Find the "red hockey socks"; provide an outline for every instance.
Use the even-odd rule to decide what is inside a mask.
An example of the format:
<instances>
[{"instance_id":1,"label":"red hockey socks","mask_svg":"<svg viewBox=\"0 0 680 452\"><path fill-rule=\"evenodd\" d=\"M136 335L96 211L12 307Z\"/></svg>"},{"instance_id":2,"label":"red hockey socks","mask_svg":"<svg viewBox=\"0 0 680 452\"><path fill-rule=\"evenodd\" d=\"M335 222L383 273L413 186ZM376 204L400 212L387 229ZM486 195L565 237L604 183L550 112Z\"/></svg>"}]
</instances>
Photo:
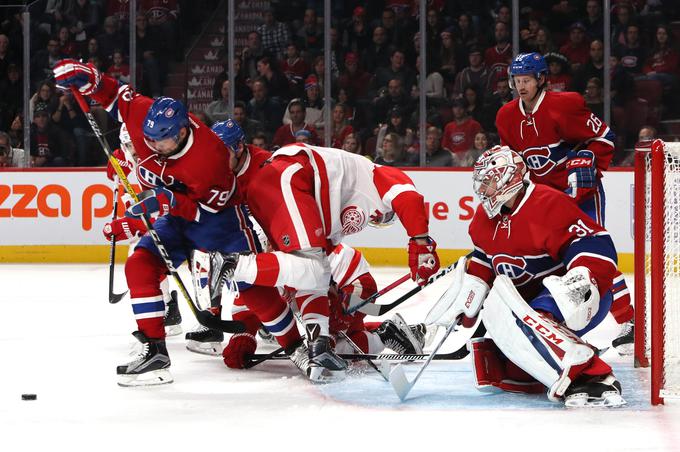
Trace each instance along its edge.
<instances>
[{"instance_id":1,"label":"red hockey socks","mask_svg":"<svg viewBox=\"0 0 680 452\"><path fill-rule=\"evenodd\" d=\"M125 271L127 282L130 292L131 303L136 322L140 331L150 338L161 339L165 337L164 324L165 305L160 285L160 281L167 270L161 259L145 248L137 248L127 261L125 265Z\"/></svg>"}]
</instances>

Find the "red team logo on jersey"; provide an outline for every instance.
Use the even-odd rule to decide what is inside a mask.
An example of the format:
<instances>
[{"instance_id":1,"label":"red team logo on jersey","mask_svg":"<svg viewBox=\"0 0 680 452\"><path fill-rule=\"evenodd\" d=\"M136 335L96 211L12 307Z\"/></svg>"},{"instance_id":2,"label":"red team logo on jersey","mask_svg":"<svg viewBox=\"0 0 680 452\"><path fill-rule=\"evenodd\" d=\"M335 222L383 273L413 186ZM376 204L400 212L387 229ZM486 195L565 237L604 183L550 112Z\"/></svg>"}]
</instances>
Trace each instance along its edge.
<instances>
[{"instance_id":1,"label":"red team logo on jersey","mask_svg":"<svg viewBox=\"0 0 680 452\"><path fill-rule=\"evenodd\" d=\"M524 258L501 254L493 257L492 260L492 265L496 274L508 276L516 287L522 286L532 280L534 275L526 271L527 264Z\"/></svg>"},{"instance_id":2,"label":"red team logo on jersey","mask_svg":"<svg viewBox=\"0 0 680 452\"><path fill-rule=\"evenodd\" d=\"M549 147L543 147L527 148L522 152L522 156L526 162L529 169L537 176L543 176L549 173L557 164L549 158L551 153Z\"/></svg>"},{"instance_id":3,"label":"red team logo on jersey","mask_svg":"<svg viewBox=\"0 0 680 452\"><path fill-rule=\"evenodd\" d=\"M364 224L366 220L365 213L360 209L355 206L348 206L342 211L340 219L341 219L342 229L343 234L347 235L356 233L362 230Z\"/></svg>"}]
</instances>

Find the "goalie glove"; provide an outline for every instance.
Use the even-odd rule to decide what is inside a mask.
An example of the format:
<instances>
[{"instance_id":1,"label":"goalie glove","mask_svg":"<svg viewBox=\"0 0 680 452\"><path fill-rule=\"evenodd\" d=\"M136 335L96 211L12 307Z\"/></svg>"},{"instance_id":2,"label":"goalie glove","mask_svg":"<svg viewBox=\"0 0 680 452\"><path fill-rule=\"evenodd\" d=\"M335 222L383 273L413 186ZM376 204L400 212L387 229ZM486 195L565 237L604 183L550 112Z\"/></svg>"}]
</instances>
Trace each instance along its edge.
<instances>
[{"instance_id":1,"label":"goalie glove","mask_svg":"<svg viewBox=\"0 0 680 452\"><path fill-rule=\"evenodd\" d=\"M597 171L594 154L591 150L583 149L585 150L573 151L568 152L568 160L566 166L568 174L568 182L569 188L566 192L578 201L582 199L596 187L597 181Z\"/></svg>"},{"instance_id":2,"label":"goalie glove","mask_svg":"<svg viewBox=\"0 0 680 452\"><path fill-rule=\"evenodd\" d=\"M549 290L562 314L566 326L574 331L579 331L586 327L597 313L599 309L600 296L596 281L587 267L579 266L571 269L563 277L549 276L543 280L543 285Z\"/></svg>"}]
</instances>

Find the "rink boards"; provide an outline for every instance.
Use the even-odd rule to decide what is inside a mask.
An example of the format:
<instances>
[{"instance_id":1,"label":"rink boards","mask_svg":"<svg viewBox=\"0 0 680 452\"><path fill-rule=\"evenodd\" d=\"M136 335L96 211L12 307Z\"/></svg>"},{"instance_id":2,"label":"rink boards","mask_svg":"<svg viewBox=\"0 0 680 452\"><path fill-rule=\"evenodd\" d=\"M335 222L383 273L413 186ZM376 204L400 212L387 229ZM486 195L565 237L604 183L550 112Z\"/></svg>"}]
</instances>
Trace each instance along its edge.
<instances>
[{"instance_id":1,"label":"rink boards","mask_svg":"<svg viewBox=\"0 0 680 452\"><path fill-rule=\"evenodd\" d=\"M104 262L108 260L109 248L101 233L103 226L111 218L113 206L113 188L102 169L60 169L56 170L17 170L0 172L0 262ZM472 191L471 174L469 169L412 169L406 171L425 198L430 220L430 234L436 239L443 262L448 262L467 252L472 246L466 231L477 204ZM606 172L604 183L607 196L606 223L619 252L620 269L625 272L632 272L633 232L633 172L624 170ZM406 265L405 230L398 223L387 229L366 229L347 238L346 242L361 249L372 265ZM118 202L120 214L123 204ZM119 196L125 191L120 187ZM119 259L125 252L119 252Z\"/></svg>"}]
</instances>

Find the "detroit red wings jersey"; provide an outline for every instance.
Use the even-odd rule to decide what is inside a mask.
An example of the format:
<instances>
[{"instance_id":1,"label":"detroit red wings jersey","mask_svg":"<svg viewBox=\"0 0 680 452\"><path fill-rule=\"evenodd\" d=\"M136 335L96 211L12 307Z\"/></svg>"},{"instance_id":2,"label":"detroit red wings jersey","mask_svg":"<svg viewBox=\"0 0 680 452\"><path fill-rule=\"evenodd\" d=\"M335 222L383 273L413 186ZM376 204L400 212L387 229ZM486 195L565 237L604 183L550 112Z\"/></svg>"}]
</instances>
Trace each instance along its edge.
<instances>
[{"instance_id":1,"label":"detroit red wings jersey","mask_svg":"<svg viewBox=\"0 0 680 452\"><path fill-rule=\"evenodd\" d=\"M547 184L562 191L568 188L566 164L568 151L575 149L588 149L593 151L599 174L608 168L613 155L614 145L614 135L606 124L594 115L587 107L584 100L577 92L549 92L543 91L540 95L533 112L526 113L519 98L506 103L497 113L496 124L502 145L508 146L523 156L534 182Z\"/></svg>"},{"instance_id":2,"label":"detroit red wings jersey","mask_svg":"<svg viewBox=\"0 0 680 452\"><path fill-rule=\"evenodd\" d=\"M363 275L369 273L369 266L361 252L345 244L339 243L335 248L328 256L332 276L339 288L343 288L358 279Z\"/></svg>"},{"instance_id":3,"label":"detroit red wings jersey","mask_svg":"<svg viewBox=\"0 0 680 452\"><path fill-rule=\"evenodd\" d=\"M410 237L428 232L428 221L423 197L417 191L410 178L399 169L374 164L365 157L334 149L296 143L279 149L273 154L274 158L278 156L294 156L303 160L313 168L315 183L315 197L322 219L325 235L334 245L338 244L345 235L356 233L365 228L372 219L377 220L391 212L396 213Z\"/></svg>"},{"instance_id":4,"label":"detroit red wings jersey","mask_svg":"<svg viewBox=\"0 0 680 452\"><path fill-rule=\"evenodd\" d=\"M129 85L118 86L116 81L107 76L102 76L102 88L91 97L99 102L113 116L125 123L139 159L136 170L138 179L142 186L149 188L163 185L172 190L176 195L177 204L170 213L192 221L199 221L199 206L209 212L218 212L235 203L231 198L235 188L235 178L229 166L228 150L217 136L204 124L190 114L190 132L187 143L181 151L174 155L165 158L158 155L146 144L143 134L143 122L153 100L135 93Z\"/></svg>"},{"instance_id":5,"label":"detroit red wings jersey","mask_svg":"<svg viewBox=\"0 0 680 452\"><path fill-rule=\"evenodd\" d=\"M517 207L510 213L498 215L490 220L480 204L468 229L474 245L473 255L467 272L481 278L491 284L496 275L502 274L509 277L525 300L532 300L543 288L541 280L550 275L562 275L572 268L578 266L587 266L597 281L601 296L610 289L616 269L616 250L608 232L580 210L568 195L547 186L531 183Z\"/></svg>"}]
</instances>

